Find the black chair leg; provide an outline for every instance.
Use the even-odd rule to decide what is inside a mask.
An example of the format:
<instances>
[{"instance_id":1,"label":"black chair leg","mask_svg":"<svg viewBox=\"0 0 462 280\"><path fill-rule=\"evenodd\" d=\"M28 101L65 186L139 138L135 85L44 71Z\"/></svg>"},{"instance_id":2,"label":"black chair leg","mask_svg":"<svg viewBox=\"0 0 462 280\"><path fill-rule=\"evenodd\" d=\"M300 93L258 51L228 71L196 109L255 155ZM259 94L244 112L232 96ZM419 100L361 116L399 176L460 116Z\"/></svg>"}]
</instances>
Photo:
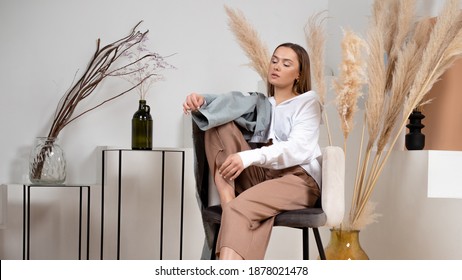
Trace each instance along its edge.
<instances>
[{"instance_id":1,"label":"black chair leg","mask_svg":"<svg viewBox=\"0 0 462 280\"><path fill-rule=\"evenodd\" d=\"M309 260L309 233L308 228L302 228L303 247L303 260Z\"/></svg>"},{"instance_id":2,"label":"black chair leg","mask_svg":"<svg viewBox=\"0 0 462 280\"><path fill-rule=\"evenodd\" d=\"M321 240L318 228L313 228L313 231L317 245L319 254L321 260L326 260L326 258L322 242L322 240Z\"/></svg>"},{"instance_id":3,"label":"black chair leg","mask_svg":"<svg viewBox=\"0 0 462 280\"><path fill-rule=\"evenodd\" d=\"M219 231L219 225L216 225L215 228L214 232L214 237L213 242L210 259L212 260L216 260L216 248L217 242Z\"/></svg>"}]
</instances>

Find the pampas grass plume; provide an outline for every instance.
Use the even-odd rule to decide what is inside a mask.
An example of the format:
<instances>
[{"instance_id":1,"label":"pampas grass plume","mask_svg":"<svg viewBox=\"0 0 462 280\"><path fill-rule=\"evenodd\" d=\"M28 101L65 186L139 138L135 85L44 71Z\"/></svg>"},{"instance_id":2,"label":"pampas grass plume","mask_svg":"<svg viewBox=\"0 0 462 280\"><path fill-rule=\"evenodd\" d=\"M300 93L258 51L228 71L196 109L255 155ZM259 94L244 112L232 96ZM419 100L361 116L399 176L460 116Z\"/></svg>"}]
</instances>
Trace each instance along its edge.
<instances>
[{"instance_id":1,"label":"pampas grass plume","mask_svg":"<svg viewBox=\"0 0 462 280\"><path fill-rule=\"evenodd\" d=\"M365 42L360 37L350 30L344 30L344 35L341 46L342 50L342 59L339 77L333 81L333 85L336 92L336 100L338 113L340 117L344 139L346 140L353 127L353 118L357 110L357 100L362 94L362 87L365 82L364 62L362 58L363 51L365 47Z\"/></svg>"},{"instance_id":2,"label":"pampas grass plume","mask_svg":"<svg viewBox=\"0 0 462 280\"><path fill-rule=\"evenodd\" d=\"M324 72L325 58L324 51L325 53L325 45L326 39L323 24L325 17L321 17L326 11L322 11L310 17L308 22L305 28L305 37L307 45L307 50L309 54L310 58L311 66L311 71L313 78L314 85L320 101L322 105L325 105L326 89L325 76Z\"/></svg>"},{"instance_id":3,"label":"pampas grass plume","mask_svg":"<svg viewBox=\"0 0 462 280\"><path fill-rule=\"evenodd\" d=\"M270 55L266 46L260 39L258 34L254 28L249 23L241 10L231 8L225 5L225 10L228 16L228 24L236 39L242 49L250 60L250 67L254 69L259 75L263 81L267 82L267 73L269 65Z\"/></svg>"}]
</instances>

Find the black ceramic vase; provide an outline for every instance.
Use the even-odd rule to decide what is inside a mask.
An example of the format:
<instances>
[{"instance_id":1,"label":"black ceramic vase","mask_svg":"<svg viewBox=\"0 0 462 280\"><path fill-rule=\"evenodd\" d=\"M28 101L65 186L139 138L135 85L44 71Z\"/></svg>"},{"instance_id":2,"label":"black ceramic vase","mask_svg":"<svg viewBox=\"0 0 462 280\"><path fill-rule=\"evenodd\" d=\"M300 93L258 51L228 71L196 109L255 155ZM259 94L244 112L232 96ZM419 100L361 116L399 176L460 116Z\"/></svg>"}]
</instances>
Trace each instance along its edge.
<instances>
[{"instance_id":1,"label":"black ceramic vase","mask_svg":"<svg viewBox=\"0 0 462 280\"><path fill-rule=\"evenodd\" d=\"M405 145L408 150L422 150L425 145L425 135L420 130L425 127L422 123L422 119L426 117L420 111L414 110L409 117L409 123L405 126L410 130L405 136Z\"/></svg>"}]
</instances>

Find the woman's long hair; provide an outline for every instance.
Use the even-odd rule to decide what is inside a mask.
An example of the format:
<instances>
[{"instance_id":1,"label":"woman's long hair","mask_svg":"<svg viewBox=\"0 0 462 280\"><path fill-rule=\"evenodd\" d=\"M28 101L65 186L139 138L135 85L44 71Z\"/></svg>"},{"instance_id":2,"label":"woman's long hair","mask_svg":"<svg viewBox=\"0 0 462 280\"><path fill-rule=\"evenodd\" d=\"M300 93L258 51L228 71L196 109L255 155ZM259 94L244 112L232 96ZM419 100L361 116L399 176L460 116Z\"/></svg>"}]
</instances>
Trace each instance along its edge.
<instances>
[{"instance_id":1,"label":"woman's long hair","mask_svg":"<svg viewBox=\"0 0 462 280\"><path fill-rule=\"evenodd\" d=\"M310 61L309 56L307 52L304 48L297 44L291 43L283 43L276 48L275 51L280 47L287 47L292 49L296 54L298 58L299 66L299 79L295 80L293 86L295 93L301 94L311 90L311 82ZM274 86L268 82L267 84L268 92L268 96L274 96Z\"/></svg>"}]
</instances>

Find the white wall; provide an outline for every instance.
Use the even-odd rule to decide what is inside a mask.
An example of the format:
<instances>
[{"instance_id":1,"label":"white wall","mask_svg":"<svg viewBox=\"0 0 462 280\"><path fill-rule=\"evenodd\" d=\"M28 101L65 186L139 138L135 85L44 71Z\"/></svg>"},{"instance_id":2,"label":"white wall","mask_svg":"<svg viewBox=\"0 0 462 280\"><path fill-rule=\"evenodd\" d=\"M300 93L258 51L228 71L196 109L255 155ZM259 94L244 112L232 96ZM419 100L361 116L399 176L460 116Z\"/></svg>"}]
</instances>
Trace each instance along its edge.
<instances>
[{"instance_id":1,"label":"white wall","mask_svg":"<svg viewBox=\"0 0 462 280\"><path fill-rule=\"evenodd\" d=\"M446 176L434 176L429 173L438 173L439 167L431 166L430 161L434 160L431 154L439 151L393 151L389 160L388 165L376 187L376 191L373 200L378 202L377 211L381 216L378 223L372 224L362 232L362 243L363 247L372 259L389 259L406 260L410 259L425 260L462 260L462 238L460 234L462 227L460 216L462 209L462 197L449 195L444 198L436 198L429 196L429 187L445 189L449 185L457 185L459 189L462 185L462 181L453 179L458 175ZM441 165L451 169L460 159L460 150L453 154L459 158L452 163L447 160ZM438 183L431 186L431 176L438 179Z\"/></svg>"}]
</instances>

